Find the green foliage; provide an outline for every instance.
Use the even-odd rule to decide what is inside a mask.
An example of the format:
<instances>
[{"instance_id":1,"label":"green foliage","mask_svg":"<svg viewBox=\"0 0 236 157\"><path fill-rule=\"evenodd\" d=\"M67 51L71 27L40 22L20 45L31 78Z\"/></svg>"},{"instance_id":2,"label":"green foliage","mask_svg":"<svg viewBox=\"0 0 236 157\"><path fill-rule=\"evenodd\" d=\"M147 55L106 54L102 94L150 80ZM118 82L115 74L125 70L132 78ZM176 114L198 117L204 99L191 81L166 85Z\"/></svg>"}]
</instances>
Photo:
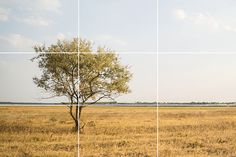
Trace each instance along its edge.
<instances>
[{"instance_id":1,"label":"green foliage","mask_svg":"<svg viewBox=\"0 0 236 157\"><path fill-rule=\"evenodd\" d=\"M89 41L81 39L79 39L79 52L93 52L92 43Z\"/></svg>"},{"instance_id":2,"label":"green foliage","mask_svg":"<svg viewBox=\"0 0 236 157\"><path fill-rule=\"evenodd\" d=\"M56 52L54 53L63 52L63 53L70 52L76 52L77 54L78 50L78 38L75 38L71 41L63 41L57 40L59 41L55 44L51 44L50 46L46 47L45 45L41 46L34 46L34 50L37 52L47 52L52 53Z\"/></svg>"},{"instance_id":3,"label":"green foliage","mask_svg":"<svg viewBox=\"0 0 236 157\"><path fill-rule=\"evenodd\" d=\"M83 103L93 100L95 103L101 99L106 98L113 98L111 97L122 93L126 93L130 92L129 90L128 83L131 77L130 73L127 66L123 66L119 61L118 55L108 49L102 48L98 48L96 53L88 52L84 52L79 54L79 91L80 101Z\"/></svg>"},{"instance_id":4,"label":"green foliage","mask_svg":"<svg viewBox=\"0 0 236 157\"><path fill-rule=\"evenodd\" d=\"M79 39L75 38L71 41L59 41L55 44L53 44L46 48L45 45L41 46L35 46L34 48L35 50L38 54L39 55L31 60L37 60L39 68L42 70L42 74L40 78L34 77L36 78L33 78L35 84L39 87L51 92L52 93L56 96L67 96L71 101L71 98L75 99L76 102L78 102L78 52L78 40Z\"/></svg>"},{"instance_id":5,"label":"green foliage","mask_svg":"<svg viewBox=\"0 0 236 157\"><path fill-rule=\"evenodd\" d=\"M34 77L36 78L33 78L34 82L37 86L46 90L52 93L56 96L66 96L70 99L72 97L76 100L78 96L78 91L77 93L78 87L78 55L73 53L66 53L68 54L62 53L39 53L37 57L33 58L33 60L37 60L38 62L39 67L42 71L42 74L40 78Z\"/></svg>"}]
</instances>

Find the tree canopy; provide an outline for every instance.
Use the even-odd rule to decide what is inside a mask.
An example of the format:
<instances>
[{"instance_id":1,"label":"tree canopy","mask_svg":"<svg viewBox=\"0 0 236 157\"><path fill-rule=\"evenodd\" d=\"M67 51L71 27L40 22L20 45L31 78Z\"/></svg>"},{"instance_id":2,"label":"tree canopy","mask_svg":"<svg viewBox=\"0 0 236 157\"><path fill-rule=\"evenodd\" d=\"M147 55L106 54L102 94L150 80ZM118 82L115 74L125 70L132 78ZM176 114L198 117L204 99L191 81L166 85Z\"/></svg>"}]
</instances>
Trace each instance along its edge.
<instances>
[{"instance_id":1,"label":"tree canopy","mask_svg":"<svg viewBox=\"0 0 236 157\"><path fill-rule=\"evenodd\" d=\"M94 103L100 100L105 98L109 99L113 99L113 96L117 96L119 94L123 93L127 93L130 91L128 85L131 75L129 71L127 66L123 66L119 61L118 56L114 53L108 52L104 50L96 53L87 52L83 53L80 53L79 58L79 100L83 105L87 102Z\"/></svg>"},{"instance_id":2,"label":"tree canopy","mask_svg":"<svg viewBox=\"0 0 236 157\"><path fill-rule=\"evenodd\" d=\"M34 48L37 53L36 57L32 58L33 61L37 61L42 73L40 77L34 77L33 80L36 85L46 91L51 93L53 97L58 96L66 96L71 104L68 105L69 109L69 112L75 123L75 130L77 130L78 126L78 69L78 39L74 39L71 41L58 41L57 44L53 44L48 47L44 46L46 45L40 46L35 46Z\"/></svg>"},{"instance_id":3,"label":"tree canopy","mask_svg":"<svg viewBox=\"0 0 236 157\"><path fill-rule=\"evenodd\" d=\"M66 96L70 102L69 109L70 107L70 114L75 122L75 127L78 127L78 122L81 116L82 108L90 104L95 103L102 99L113 99L120 94L122 94L130 92L128 84L132 76L127 66L122 65L118 55L110 49L103 47L99 47L94 50L90 41L79 39L74 39L71 41L60 41L47 47L45 45L41 46L35 46L35 50L38 55L31 60L37 60L38 65L42 72L42 76L33 78L35 84L39 87L53 94L53 96ZM73 108L75 105L75 110L73 113Z\"/></svg>"}]
</instances>

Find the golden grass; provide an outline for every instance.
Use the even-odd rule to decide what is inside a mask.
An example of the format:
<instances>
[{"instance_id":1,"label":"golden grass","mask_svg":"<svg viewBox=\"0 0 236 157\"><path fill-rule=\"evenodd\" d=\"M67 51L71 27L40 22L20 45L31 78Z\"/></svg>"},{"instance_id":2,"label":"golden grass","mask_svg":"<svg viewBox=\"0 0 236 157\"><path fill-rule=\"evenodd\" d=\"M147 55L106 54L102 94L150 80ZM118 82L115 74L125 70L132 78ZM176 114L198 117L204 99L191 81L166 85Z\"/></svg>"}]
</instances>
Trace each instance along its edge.
<instances>
[{"instance_id":1,"label":"golden grass","mask_svg":"<svg viewBox=\"0 0 236 157\"><path fill-rule=\"evenodd\" d=\"M83 110L82 117L82 121L88 124L85 128L84 133L79 135L80 141L79 147L80 153L80 157L145 157L157 157L157 109L154 107L88 107Z\"/></svg>"},{"instance_id":2,"label":"golden grass","mask_svg":"<svg viewBox=\"0 0 236 157\"><path fill-rule=\"evenodd\" d=\"M78 155L77 148L78 135L76 132L72 132L71 129L74 125L68 112L66 107L5 107L1 106L0 109L0 156L3 157L74 157Z\"/></svg>"},{"instance_id":3,"label":"golden grass","mask_svg":"<svg viewBox=\"0 0 236 157\"><path fill-rule=\"evenodd\" d=\"M205 156L212 157L231 157L236 156L236 108L230 107L210 107L200 108L196 107L190 108L170 108L161 107L159 110L159 157L181 157L186 156L190 157L192 156L201 157Z\"/></svg>"}]
</instances>

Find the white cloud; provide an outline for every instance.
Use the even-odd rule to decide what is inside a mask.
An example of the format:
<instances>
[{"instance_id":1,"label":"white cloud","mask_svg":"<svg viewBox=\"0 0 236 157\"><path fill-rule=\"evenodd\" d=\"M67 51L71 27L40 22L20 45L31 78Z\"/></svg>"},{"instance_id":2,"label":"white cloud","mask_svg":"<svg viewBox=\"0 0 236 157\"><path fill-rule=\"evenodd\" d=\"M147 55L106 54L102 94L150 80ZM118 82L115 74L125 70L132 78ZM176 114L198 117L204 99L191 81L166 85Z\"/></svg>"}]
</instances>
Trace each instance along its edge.
<instances>
[{"instance_id":1,"label":"white cloud","mask_svg":"<svg viewBox=\"0 0 236 157\"><path fill-rule=\"evenodd\" d=\"M188 17L186 13L183 9L177 9L175 10L174 11L174 16L178 19L183 20L187 18Z\"/></svg>"},{"instance_id":2,"label":"white cloud","mask_svg":"<svg viewBox=\"0 0 236 157\"><path fill-rule=\"evenodd\" d=\"M60 9L62 5L61 2L61 0L33 0L35 1L29 0L20 0L22 1L16 0L9 0L7 1L0 1L0 22L4 22L9 20L9 17L12 17L18 21L22 21L27 24L29 25L38 26L48 26L50 23L50 21L42 18L43 17L38 17L38 15L46 14L44 13L47 12L61 13L61 11ZM20 11L18 12L26 17L22 19L22 17L20 20L18 14L10 14L9 10L6 8L9 8L15 12ZM29 17L28 17L25 15L33 15Z\"/></svg>"},{"instance_id":3,"label":"white cloud","mask_svg":"<svg viewBox=\"0 0 236 157\"><path fill-rule=\"evenodd\" d=\"M29 17L22 19L22 22L23 22L29 25L34 26L45 26L43 27L48 26L50 26L48 25L52 22L41 17L29 16L31 17ZM17 19L20 20L21 20L21 19Z\"/></svg>"},{"instance_id":4,"label":"white cloud","mask_svg":"<svg viewBox=\"0 0 236 157\"><path fill-rule=\"evenodd\" d=\"M22 11L33 11L31 12L40 11L48 11L59 12L62 5L61 4L61 0L3 0L1 1L0 2L0 6L3 6L14 9L20 9Z\"/></svg>"},{"instance_id":5,"label":"white cloud","mask_svg":"<svg viewBox=\"0 0 236 157\"><path fill-rule=\"evenodd\" d=\"M204 13L200 12L191 14L182 9L178 9L174 10L174 16L179 20L183 20L188 21L194 24L194 25L201 26L205 26L205 27L210 29L211 30L221 30L225 31L232 32L236 33L236 26L233 26L229 24L226 23L228 22L223 22L223 20L213 16L208 12Z\"/></svg>"},{"instance_id":6,"label":"white cloud","mask_svg":"<svg viewBox=\"0 0 236 157\"><path fill-rule=\"evenodd\" d=\"M192 21L196 24L203 24L203 25L205 24L211 28L216 29L218 29L220 26L220 21L216 18L212 16L208 13L198 13L194 16L191 16Z\"/></svg>"},{"instance_id":7,"label":"white cloud","mask_svg":"<svg viewBox=\"0 0 236 157\"><path fill-rule=\"evenodd\" d=\"M2 21L3 22L8 21L9 17L9 13L6 9L2 8L0 8L0 23Z\"/></svg>"},{"instance_id":8,"label":"white cloud","mask_svg":"<svg viewBox=\"0 0 236 157\"><path fill-rule=\"evenodd\" d=\"M42 44L29 38L24 36L20 34L11 34L4 36L0 36L0 47L3 47L4 50L9 51L27 51L34 50L32 49L34 45L42 45Z\"/></svg>"},{"instance_id":9,"label":"white cloud","mask_svg":"<svg viewBox=\"0 0 236 157\"><path fill-rule=\"evenodd\" d=\"M58 33L57 35L57 39L60 40L64 40L65 39L65 35L62 33Z\"/></svg>"},{"instance_id":10,"label":"white cloud","mask_svg":"<svg viewBox=\"0 0 236 157\"><path fill-rule=\"evenodd\" d=\"M174 11L174 16L179 20L185 20L190 22L196 25L206 26L211 29L216 30L222 28L221 23L221 21L217 18L213 16L209 13L208 12L204 13L199 12L197 13L193 13L191 14L186 12L185 10L181 9L177 9L175 10Z\"/></svg>"},{"instance_id":11,"label":"white cloud","mask_svg":"<svg viewBox=\"0 0 236 157\"><path fill-rule=\"evenodd\" d=\"M224 25L224 27L223 28L227 31L231 32L235 32L236 34L236 27L233 27L229 25Z\"/></svg>"},{"instance_id":12,"label":"white cloud","mask_svg":"<svg viewBox=\"0 0 236 157\"><path fill-rule=\"evenodd\" d=\"M59 12L59 9L61 6L60 0L38 0L38 1L42 8L44 8L46 10L50 11L54 11Z\"/></svg>"}]
</instances>

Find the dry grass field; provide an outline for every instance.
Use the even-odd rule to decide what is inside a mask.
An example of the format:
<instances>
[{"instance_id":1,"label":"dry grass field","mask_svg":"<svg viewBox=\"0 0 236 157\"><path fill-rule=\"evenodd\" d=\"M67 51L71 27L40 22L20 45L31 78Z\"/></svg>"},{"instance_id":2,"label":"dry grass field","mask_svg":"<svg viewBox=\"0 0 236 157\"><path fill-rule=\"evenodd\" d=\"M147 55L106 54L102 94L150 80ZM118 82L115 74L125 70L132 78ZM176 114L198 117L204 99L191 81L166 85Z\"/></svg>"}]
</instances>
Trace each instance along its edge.
<instances>
[{"instance_id":1,"label":"dry grass field","mask_svg":"<svg viewBox=\"0 0 236 157\"><path fill-rule=\"evenodd\" d=\"M181 157L185 156L190 157L236 157L236 108L232 107L206 107L202 108L198 107L177 107L173 108L169 107L159 107L159 157Z\"/></svg>"},{"instance_id":2,"label":"dry grass field","mask_svg":"<svg viewBox=\"0 0 236 157\"><path fill-rule=\"evenodd\" d=\"M80 151L80 157L157 157L157 108L153 107L88 107L83 110L82 119L87 125L84 130L84 133L79 135L80 141L79 147Z\"/></svg>"},{"instance_id":3,"label":"dry grass field","mask_svg":"<svg viewBox=\"0 0 236 157\"><path fill-rule=\"evenodd\" d=\"M71 129L73 127L73 123L69 115L66 107L5 107L1 106L0 109L0 157L73 157L77 156L78 152L77 145L78 138L78 134L76 132L72 132Z\"/></svg>"}]
</instances>

